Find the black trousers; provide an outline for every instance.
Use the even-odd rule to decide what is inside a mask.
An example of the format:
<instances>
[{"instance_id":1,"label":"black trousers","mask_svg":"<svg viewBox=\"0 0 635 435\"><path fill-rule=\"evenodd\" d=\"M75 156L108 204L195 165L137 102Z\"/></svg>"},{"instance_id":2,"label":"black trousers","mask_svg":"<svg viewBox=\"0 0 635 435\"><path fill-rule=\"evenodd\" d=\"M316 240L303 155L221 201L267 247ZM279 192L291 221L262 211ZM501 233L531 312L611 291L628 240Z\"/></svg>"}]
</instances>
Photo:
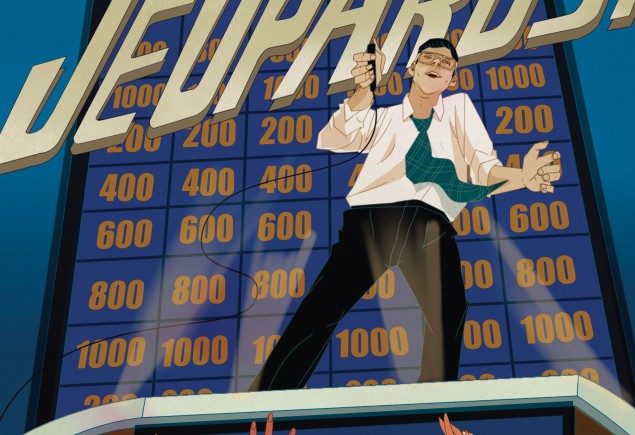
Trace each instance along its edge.
<instances>
[{"instance_id":1,"label":"black trousers","mask_svg":"<svg viewBox=\"0 0 635 435\"><path fill-rule=\"evenodd\" d=\"M250 391L303 388L325 350L339 322L369 288L389 267L398 266L409 284L425 316L424 339L419 382L457 380L465 314L467 307L458 251L454 237L456 233L442 212L418 200L397 203L355 207L345 212L343 226L339 233L339 242L332 246L331 254L311 289L304 299L263 367L251 385Z\"/></svg>"}]
</instances>

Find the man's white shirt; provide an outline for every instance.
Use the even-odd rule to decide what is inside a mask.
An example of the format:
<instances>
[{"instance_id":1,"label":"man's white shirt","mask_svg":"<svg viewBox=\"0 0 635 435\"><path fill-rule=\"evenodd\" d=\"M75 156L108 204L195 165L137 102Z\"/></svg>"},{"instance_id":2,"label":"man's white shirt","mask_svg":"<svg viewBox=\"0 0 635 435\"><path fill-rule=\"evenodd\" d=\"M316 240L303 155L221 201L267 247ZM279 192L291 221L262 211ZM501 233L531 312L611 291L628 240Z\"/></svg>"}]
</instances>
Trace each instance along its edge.
<instances>
[{"instance_id":1,"label":"man's white shirt","mask_svg":"<svg viewBox=\"0 0 635 435\"><path fill-rule=\"evenodd\" d=\"M373 130L375 111L370 108L356 112L351 110L346 99L319 134L316 148L339 152L360 152L369 153L357 180L347 197L350 206L392 203L407 200L419 200L443 211L451 222L466 205L451 200L439 185L429 182L414 184L406 177L405 157L419 133L410 116L414 113L407 94L401 104L379 109L373 141L364 149ZM488 175L493 166L502 164L498 159L491 140L476 109L467 94L460 93L444 98L440 96L434 108L434 116L428 131L428 136L433 157L449 159L453 162L459 179L465 182L469 179L473 184L487 185Z\"/></svg>"}]
</instances>

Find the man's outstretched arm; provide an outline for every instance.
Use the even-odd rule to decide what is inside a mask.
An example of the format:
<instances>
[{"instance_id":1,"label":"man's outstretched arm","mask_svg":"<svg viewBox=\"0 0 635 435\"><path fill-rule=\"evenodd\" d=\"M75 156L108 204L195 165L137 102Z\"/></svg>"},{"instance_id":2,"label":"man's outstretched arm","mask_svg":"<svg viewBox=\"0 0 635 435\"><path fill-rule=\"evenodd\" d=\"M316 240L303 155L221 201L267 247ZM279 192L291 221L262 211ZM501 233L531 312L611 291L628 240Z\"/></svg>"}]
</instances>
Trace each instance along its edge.
<instances>
[{"instance_id":1,"label":"man's outstretched arm","mask_svg":"<svg viewBox=\"0 0 635 435\"><path fill-rule=\"evenodd\" d=\"M464 147L466 163L470 166L471 180L474 184L490 186L505 181L507 182L495 190L492 194L497 194L525 188L535 192L552 193L554 189L551 183L560 179L561 173L561 167L559 163L560 154L558 152L540 155L540 151L547 147L548 140L534 144L524 158L522 168L512 168L503 166L496 156L492 142L479 114L467 94L465 94L462 109L458 113L456 127L456 134Z\"/></svg>"},{"instance_id":2,"label":"man's outstretched arm","mask_svg":"<svg viewBox=\"0 0 635 435\"><path fill-rule=\"evenodd\" d=\"M534 144L524 158L522 168L513 168L502 166L495 166L491 168L488 178L488 185L492 185L506 180L508 181L492 193L497 194L525 188L535 192L554 193L554 188L551 183L560 179L561 175L561 166L559 163L560 154L557 152L540 155L540 151L545 149L548 144L548 140Z\"/></svg>"}]
</instances>

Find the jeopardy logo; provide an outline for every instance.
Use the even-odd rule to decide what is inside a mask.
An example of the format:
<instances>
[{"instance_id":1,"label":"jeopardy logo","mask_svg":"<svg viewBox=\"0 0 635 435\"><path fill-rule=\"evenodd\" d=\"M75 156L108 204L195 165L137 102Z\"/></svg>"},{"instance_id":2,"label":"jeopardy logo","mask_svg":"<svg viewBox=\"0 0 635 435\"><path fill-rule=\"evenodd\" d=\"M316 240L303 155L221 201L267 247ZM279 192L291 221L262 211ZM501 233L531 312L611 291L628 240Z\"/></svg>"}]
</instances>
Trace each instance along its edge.
<instances>
[{"instance_id":1,"label":"jeopardy logo","mask_svg":"<svg viewBox=\"0 0 635 435\"><path fill-rule=\"evenodd\" d=\"M198 14L193 13L195 0L148 1L133 15L139 0L120 0L111 2L49 120L36 132L31 131L41 110L62 74L64 57L34 66L0 135L0 174L48 161L58 152L116 46L118 47L96 94L75 134L71 151L76 154L101 149L121 143L134 125L134 111L113 118L104 116L109 100L120 85L160 72L170 76L164 87L148 96L154 103L146 135L154 138L195 126L206 116L234 64L231 78L213 111L212 124L237 117L259 71L270 56L282 56L303 45L297 59L284 72L284 77L270 97L272 110L291 106L319 59L332 40L350 35L349 43L339 53L339 59L330 75L328 95L353 88L350 71L354 66L351 54L364 51L367 43L383 28L387 34L382 46L386 59L382 85L386 85L415 26L423 26L414 44L415 48L428 39L445 36L455 15L471 10L457 46L463 67L507 56L523 37L526 48L535 48L582 37L595 29L604 13L606 2L586 0L572 14L535 21L525 36L524 32L539 0L514 1L510 6L503 20L494 27L491 17L502 9L494 0L481 1L472 9L469 0L403 1L396 13L386 20L391 8L391 0L378 0L353 6L349 0L332 0L325 6L323 0L306 0L292 9L286 0L271 0L262 8L262 0L246 1L229 0L197 2ZM177 21L183 15L191 24L188 38L181 43L173 40L142 48L147 30L157 23ZM627 27L633 23L634 0L620 0L613 11L611 29ZM209 63L196 87L186 86L201 56L213 51L216 55ZM221 30L222 43L212 49L208 44L210 35ZM166 68L170 55L178 51L179 55L171 71ZM222 21L228 8L235 12L230 22ZM408 65L413 61L417 50L409 50ZM126 36L120 41L124 28L128 28Z\"/></svg>"}]
</instances>

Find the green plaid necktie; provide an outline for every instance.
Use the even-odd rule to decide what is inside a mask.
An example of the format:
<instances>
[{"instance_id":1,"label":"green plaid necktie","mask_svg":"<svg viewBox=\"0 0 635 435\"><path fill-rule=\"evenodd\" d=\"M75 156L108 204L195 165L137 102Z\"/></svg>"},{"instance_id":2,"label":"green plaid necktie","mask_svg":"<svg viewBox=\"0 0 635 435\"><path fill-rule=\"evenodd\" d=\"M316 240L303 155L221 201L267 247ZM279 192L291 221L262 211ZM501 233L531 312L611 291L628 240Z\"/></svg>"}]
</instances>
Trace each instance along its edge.
<instances>
[{"instance_id":1,"label":"green plaid necktie","mask_svg":"<svg viewBox=\"0 0 635 435\"><path fill-rule=\"evenodd\" d=\"M413 144L406 155L406 175L414 184L426 182L432 182L438 184L453 201L461 203L480 200L502 185L505 181L489 186L482 186L466 183L458 179L453 162L448 159L436 158L432 156L430 143L427 132L432 121L434 110L428 119L418 119L410 115L419 133Z\"/></svg>"}]
</instances>

